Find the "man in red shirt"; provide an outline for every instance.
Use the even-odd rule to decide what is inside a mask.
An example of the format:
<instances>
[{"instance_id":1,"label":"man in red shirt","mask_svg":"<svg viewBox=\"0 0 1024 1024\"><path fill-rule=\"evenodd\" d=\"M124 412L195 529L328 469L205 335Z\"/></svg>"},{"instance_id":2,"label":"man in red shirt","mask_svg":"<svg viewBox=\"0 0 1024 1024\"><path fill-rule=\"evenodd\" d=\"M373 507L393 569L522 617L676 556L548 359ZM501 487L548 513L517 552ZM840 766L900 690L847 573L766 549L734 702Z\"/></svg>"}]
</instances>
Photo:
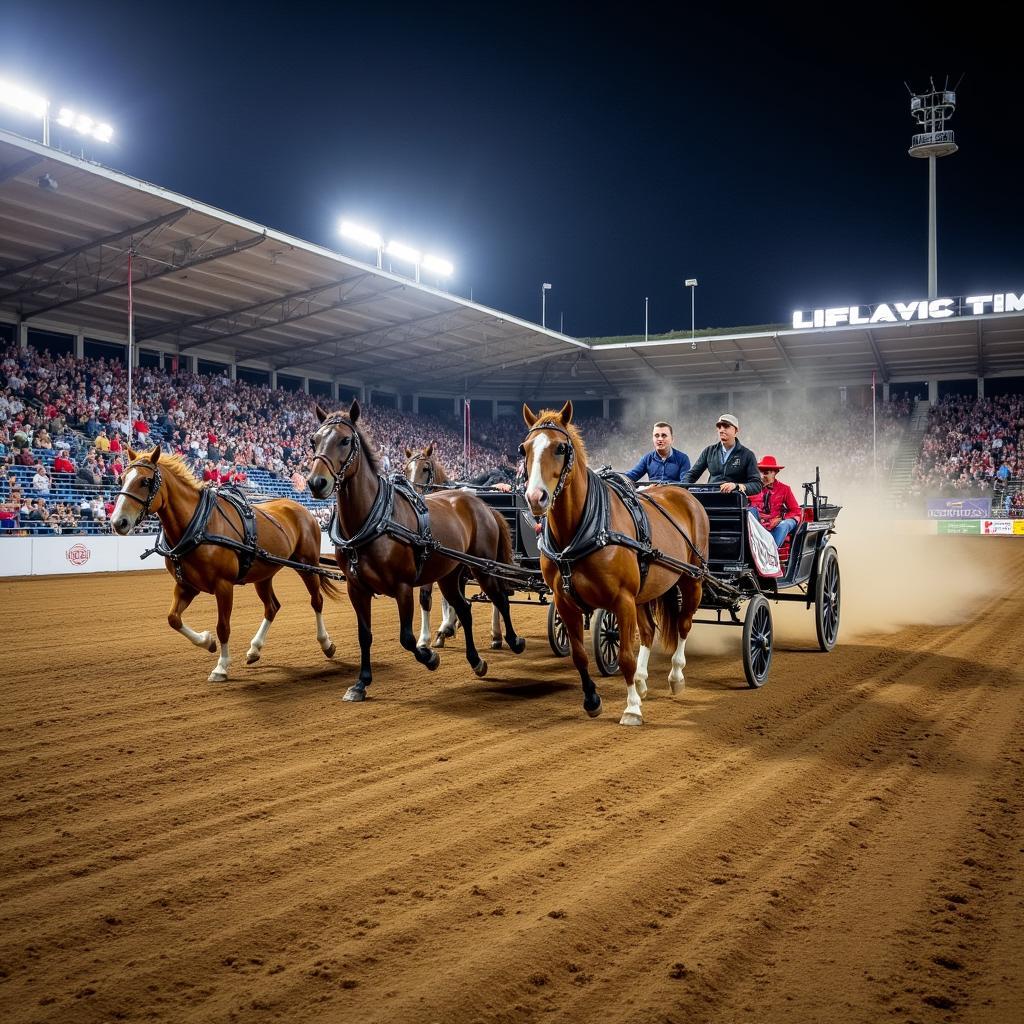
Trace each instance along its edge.
<instances>
[{"instance_id":1,"label":"man in red shirt","mask_svg":"<svg viewBox=\"0 0 1024 1024\"><path fill-rule=\"evenodd\" d=\"M54 474L59 474L63 473L73 475L76 471L75 465L70 459L68 455L62 451L55 459L53 465L53 470Z\"/></svg>"},{"instance_id":2,"label":"man in red shirt","mask_svg":"<svg viewBox=\"0 0 1024 1024\"><path fill-rule=\"evenodd\" d=\"M779 473L785 466L779 465L773 455L766 455L758 464L763 486L762 492L751 500L751 504L756 508L762 525L771 532L777 547L781 547L787 537L798 525L802 512L793 492L790 487L777 479Z\"/></svg>"}]
</instances>

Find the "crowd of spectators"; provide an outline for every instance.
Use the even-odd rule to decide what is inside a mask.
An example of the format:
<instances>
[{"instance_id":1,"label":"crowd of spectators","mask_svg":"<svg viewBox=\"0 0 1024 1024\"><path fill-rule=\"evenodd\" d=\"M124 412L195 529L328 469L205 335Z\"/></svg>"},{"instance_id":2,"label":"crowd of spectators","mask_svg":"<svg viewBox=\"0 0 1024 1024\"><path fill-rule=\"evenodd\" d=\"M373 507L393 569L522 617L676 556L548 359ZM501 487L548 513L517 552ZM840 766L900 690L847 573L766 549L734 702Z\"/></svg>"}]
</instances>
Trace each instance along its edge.
<instances>
[{"instance_id":1,"label":"crowd of spectators","mask_svg":"<svg viewBox=\"0 0 1024 1024\"><path fill-rule=\"evenodd\" d=\"M127 419L127 370L121 362L56 355L35 348L9 348L0 353L0 459L6 466L25 467L0 486L0 518L34 524L36 530L104 529L127 458L126 439L131 428L137 450L155 442L186 460L199 481L233 483L260 493L268 480L276 480L276 493L289 493L316 508L304 485L310 457L309 438L317 426L313 396L219 377L141 367L135 371L131 420ZM909 403L881 406L875 448L870 410L849 407L734 410L741 418L741 439L759 455L771 453L787 466L787 478L797 484L812 477L818 464L832 493L870 480L877 451L879 479L887 474ZM465 465L461 422L456 419L403 412L380 406L364 407L361 424L372 438L384 471L403 469L406 448L421 448L430 442L451 476L472 478L500 466L514 467L525 430L520 417L475 418L470 460ZM667 416L650 401L623 421L579 417L575 420L587 442L591 464L626 469L650 446L651 423L664 416L674 424L674 444L693 458L715 438L713 423L719 410Z\"/></svg>"},{"instance_id":2,"label":"crowd of spectators","mask_svg":"<svg viewBox=\"0 0 1024 1024\"><path fill-rule=\"evenodd\" d=\"M1024 476L1024 395L1007 395L990 398L948 397L930 410L928 426L912 476L911 497L982 497L992 495L995 485Z\"/></svg>"}]
</instances>

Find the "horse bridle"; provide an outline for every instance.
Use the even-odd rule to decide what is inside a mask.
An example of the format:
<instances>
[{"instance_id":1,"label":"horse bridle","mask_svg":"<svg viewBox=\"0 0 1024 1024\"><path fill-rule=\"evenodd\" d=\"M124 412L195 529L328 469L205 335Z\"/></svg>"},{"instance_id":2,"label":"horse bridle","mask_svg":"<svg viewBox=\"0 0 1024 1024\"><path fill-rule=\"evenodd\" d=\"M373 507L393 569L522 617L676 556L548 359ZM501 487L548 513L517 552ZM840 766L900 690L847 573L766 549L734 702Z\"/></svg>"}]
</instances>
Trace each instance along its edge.
<instances>
[{"instance_id":1,"label":"horse bridle","mask_svg":"<svg viewBox=\"0 0 1024 1024\"><path fill-rule=\"evenodd\" d=\"M552 506L562 491L575 463L575 452L571 436L563 427L553 423L547 422L535 425L527 432L527 438L536 431L550 429L562 434L566 439L565 443L560 444L559 449L564 444L565 452L559 452L557 448L555 454L565 454L566 458L551 498ZM519 454L526 458L525 442L519 446Z\"/></svg>"},{"instance_id":2,"label":"horse bridle","mask_svg":"<svg viewBox=\"0 0 1024 1024\"><path fill-rule=\"evenodd\" d=\"M152 475L144 478L148 489L145 499L139 497L129 491L123 489L116 492L115 497L123 496L136 501L143 507L139 518L140 522L150 514L151 506L162 484L162 477L159 467L147 458L142 458L134 461L125 468L122 480L126 478L129 471L135 468L152 470Z\"/></svg>"},{"instance_id":3,"label":"horse bridle","mask_svg":"<svg viewBox=\"0 0 1024 1024\"><path fill-rule=\"evenodd\" d=\"M427 468L427 478L425 483L421 485L416 483L415 478L415 469L411 477L407 472L407 476L411 481L414 487L422 486L424 493L432 488L435 474L433 458L421 452L415 455L407 462L406 467L407 470L417 462L425 460Z\"/></svg>"},{"instance_id":4,"label":"horse bridle","mask_svg":"<svg viewBox=\"0 0 1024 1024\"><path fill-rule=\"evenodd\" d=\"M321 427L333 427L344 424L352 429L352 444L348 455L341 467L336 472L328 456L315 450L310 469L319 460L326 466L331 475L336 489L340 487L346 470L360 452L361 446L359 433L354 423L346 416L338 414L321 421Z\"/></svg>"}]
</instances>

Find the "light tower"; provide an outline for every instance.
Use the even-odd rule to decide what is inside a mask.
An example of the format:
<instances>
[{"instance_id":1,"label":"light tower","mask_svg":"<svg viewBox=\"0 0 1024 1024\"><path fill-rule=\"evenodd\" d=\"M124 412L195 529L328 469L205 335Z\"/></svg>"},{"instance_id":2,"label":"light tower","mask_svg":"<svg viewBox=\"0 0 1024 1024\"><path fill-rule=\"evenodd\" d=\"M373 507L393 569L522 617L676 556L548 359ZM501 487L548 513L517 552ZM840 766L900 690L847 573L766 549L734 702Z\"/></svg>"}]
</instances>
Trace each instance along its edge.
<instances>
[{"instance_id":1,"label":"light tower","mask_svg":"<svg viewBox=\"0 0 1024 1024\"><path fill-rule=\"evenodd\" d=\"M955 90L948 88L948 78L943 89L936 89L934 81L929 79L930 91L918 94L911 92L911 115L923 131L913 136L909 155L916 158L927 158L929 163L929 228L928 251L928 299L937 298L937 237L936 214L936 159L956 152L958 148L954 140L954 132L945 128L946 121L954 114L956 103Z\"/></svg>"}]
</instances>

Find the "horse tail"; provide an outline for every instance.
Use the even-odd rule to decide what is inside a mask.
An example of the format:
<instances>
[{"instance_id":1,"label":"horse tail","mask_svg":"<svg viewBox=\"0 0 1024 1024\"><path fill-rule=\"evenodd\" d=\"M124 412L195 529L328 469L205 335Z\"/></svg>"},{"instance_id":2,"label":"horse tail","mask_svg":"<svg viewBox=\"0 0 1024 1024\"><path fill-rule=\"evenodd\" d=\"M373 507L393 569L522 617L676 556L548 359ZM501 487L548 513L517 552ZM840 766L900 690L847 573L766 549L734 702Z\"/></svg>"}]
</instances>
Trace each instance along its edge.
<instances>
[{"instance_id":1,"label":"horse tail","mask_svg":"<svg viewBox=\"0 0 1024 1024\"><path fill-rule=\"evenodd\" d=\"M680 594L677 585L672 587L655 601L654 615L663 646L666 651L674 652L678 644L679 635Z\"/></svg>"},{"instance_id":2,"label":"horse tail","mask_svg":"<svg viewBox=\"0 0 1024 1024\"><path fill-rule=\"evenodd\" d=\"M498 527L499 534L498 547L495 560L509 565L513 560L512 538L509 526L503 515L496 509L488 508L493 516Z\"/></svg>"},{"instance_id":3,"label":"horse tail","mask_svg":"<svg viewBox=\"0 0 1024 1024\"><path fill-rule=\"evenodd\" d=\"M343 591L334 581L329 578L324 576L319 576L320 581L321 591L327 596L333 600L340 600L343 595Z\"/></svg>"}]
</instances>

